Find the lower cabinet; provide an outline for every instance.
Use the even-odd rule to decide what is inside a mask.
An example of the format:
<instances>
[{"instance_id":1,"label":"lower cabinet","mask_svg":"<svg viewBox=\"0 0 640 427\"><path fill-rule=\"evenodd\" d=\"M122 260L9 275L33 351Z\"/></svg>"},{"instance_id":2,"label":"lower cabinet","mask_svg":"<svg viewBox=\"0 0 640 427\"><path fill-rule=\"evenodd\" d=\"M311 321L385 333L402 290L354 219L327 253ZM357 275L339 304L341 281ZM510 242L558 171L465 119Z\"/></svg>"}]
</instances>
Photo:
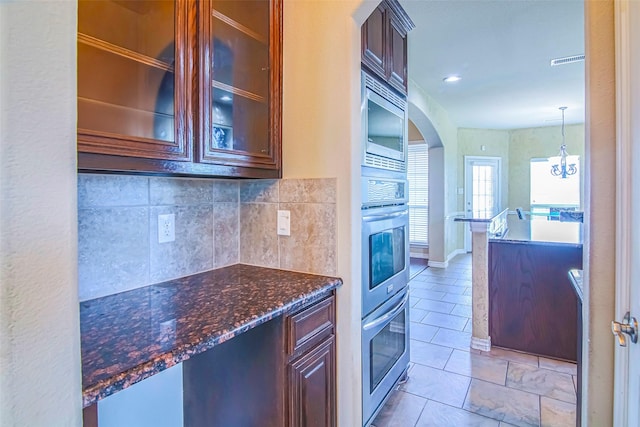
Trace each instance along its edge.
<instances>
[{"instance_id":1,"label":"lower cabinet","mask_svg":"<svg viewBox=\"0 0 640 427\"><path fill-rule=\"evenodd\" d=\"M289 364L289 426L295 426L318 427L335 425L335 339L332 335L316 348L293 362Z\"/></svg>"},{"instance_id":2,"label":"lower cabinet","mask_svg":"<svg viewBox=\"0 0 640 427\"><path fill-rule=\"evenodd\" d=\"M576 307L577 298L568 276L568 270L582 268L582 248L570 245L498 242L489 242L489 329L492 345L553 358L576 361L577 357L576 345L578 329Z\"/></svg>"},{"instance_id":3,"label":"lower cabinet","mask_svg":"<svg viewBox=\"0 0 640 427\"><path fill-rule=\"evenodd\" d=\"M324 299L302 308L296 312L275 318L147 379L112 395L84 409L84 427L134 426L199 427L232 426L289 427L334 427L336 422L335 297L333 292Z\"/></svg>"},{"instance_id":4,"label":"lower cabinet","mask_svg":"<svg viewBox=\"0 0 640 427\"><path fill-rule=\"evenodd\" d=\"M287 318L288 353L289 361L287 369L288 373L288 398L287 409L289 427L332 427L336 425L335 324L335 304L334 297L332 296Z\"/></svg>"}]
</instances>

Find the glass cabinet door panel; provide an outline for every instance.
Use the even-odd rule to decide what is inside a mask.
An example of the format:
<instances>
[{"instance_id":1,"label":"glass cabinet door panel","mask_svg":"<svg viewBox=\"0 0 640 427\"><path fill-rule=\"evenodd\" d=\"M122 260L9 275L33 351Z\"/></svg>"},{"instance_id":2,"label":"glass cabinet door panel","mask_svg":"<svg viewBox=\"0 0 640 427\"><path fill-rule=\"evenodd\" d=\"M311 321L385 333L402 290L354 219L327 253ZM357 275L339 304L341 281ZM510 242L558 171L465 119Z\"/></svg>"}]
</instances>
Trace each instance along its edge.
<instances>
[{"instance_id":1,"label":"glass cabinet door panel","mask_svg":"<svg viewBox=\"0 0 640 427\"><path fill-rule=\"evenodd\" d=\"M211 150L232 150L265 155L269 155L269 134L268 130L269 116L268 105L242 96L235 95L227 91L219 89L214 89L213 94Z\"/></svg>"},{"instance_id":2,"label":"glass cabinet door panel","mask_svg":"<svg viewBox=\"0 0 640 427\"><path fill-rule=\"evenodd\" d=\"M209 133L204 157L214 158L221 150L236 154L244 158L266 158L272 155L270 145L270 84L272 76L270 64L271 42L269 35L271 6L269 0L245 1L219 1L210 1L209 37L208 42L211 47L211 54L207 62L211 87L210 100L211 104L210 123L205 132Z\"/></svg>"},{"instance_id":3,"label":"glass cabinet door panel","mask_svg":"<svg viewBox=\"0 0 640 427\"><path fill-rule=\"evenodd\" d=\"M154 157L152 141L156 141L157 153L183 155L186 150L176 131L176 28L177 2L173 0L134 1L128 0L80 0L78 6L78 122L80 150L89 151L82 145L85 141L84 136L112 139L112 142L104 142L103 146L117 154L130 155L136 143L143 144L148 153L142 156Z\"/></svg>"},{"instance_id":4,"label":"glass cabinet door panel","mask_svg":"<svg viewBox=\"0 0 640 427\"><path fill-rule=\"evenodd\" d=\"M163 69L158 67L152 67L93 46L80 43L78 49L78 127L82 129L167 141L174 141L175 137L173 128L174 116L173 106L174 102L174 73L172 68Z\"/></svg>"},{"instance_id":5,"label":"glass cabinet door panel","mask_svg":"<svg viewBox=\"0 0 640 427\"><path fill-rule=\"evenodd\" d=\"M214 12L214 16L218 16L222 15L222 19L227 18L257 34L264 40L268 40L269 36L269 21L270 5L268 0L242 0L238 1L220 0L213 0L212 5Z\"/></svg>"},{"instance_id":6,"label":"glass cabinet door panel","mask_svg":"<svg viewBox=\"0 0 640 427\"><path fill-rule=\"evenodd\" d=\"M213 80L251 93L264 98L265 102L268 96L269 57L269 47L266 40L258 40L218 19L213 19L213 35L212 76Z\"/></svg>"}]
</instances>

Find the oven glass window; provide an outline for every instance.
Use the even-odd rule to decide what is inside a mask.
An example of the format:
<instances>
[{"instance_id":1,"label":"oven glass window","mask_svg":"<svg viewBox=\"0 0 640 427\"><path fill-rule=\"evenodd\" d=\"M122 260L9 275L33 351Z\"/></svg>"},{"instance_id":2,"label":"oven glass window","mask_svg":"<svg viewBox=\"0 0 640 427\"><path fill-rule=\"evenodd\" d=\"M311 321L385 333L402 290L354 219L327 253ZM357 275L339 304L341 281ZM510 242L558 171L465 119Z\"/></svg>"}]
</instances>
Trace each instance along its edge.
<instances>
[{"instance_id":1,"label":"oven glass window","mask_svg":"<svg viewBox=\"0 0 640 427\"><path fill-rule=\"evenodd\" d=\"M405 309L386 325L370 342L370 394L375 389L402 355L405 351Z\"/></svg>"},{"instance_id":2,"label":"oven glass window","mask_svg":"<svg viewBox=\"0 0 640 427\"><path fill-rule=\"evenodd\" d=\"M373 289L394 275L405 269L405 227L403 226L374 234L369 237L370 270L369 275L370 278L369 289Z\"/></svg>"},{"instance_id":3,"label":"oven glass window","mask_svg":"<svg viewBox=\"0 0 640 427\"><path fill-rule=\"evenodd\" d=\"M404 153L404 118L400 117L392 112L386 109L372 100L368 100L368 127L367 132L368 142L394 151L398 153Z\"/></svg>"}]
</instances>

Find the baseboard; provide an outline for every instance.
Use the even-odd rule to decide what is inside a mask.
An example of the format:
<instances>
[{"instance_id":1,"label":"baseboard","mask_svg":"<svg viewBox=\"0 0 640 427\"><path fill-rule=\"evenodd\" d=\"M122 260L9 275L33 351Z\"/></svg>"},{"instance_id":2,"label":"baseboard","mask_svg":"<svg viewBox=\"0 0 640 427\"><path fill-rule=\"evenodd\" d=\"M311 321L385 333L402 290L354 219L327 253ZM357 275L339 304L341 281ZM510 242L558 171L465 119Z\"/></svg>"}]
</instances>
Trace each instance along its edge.
<instances>
[{"instance_id":1,"label":"baseboard","mask_svg":"<svg viewBox=\"0 0 640 427\"><path fill-rule=\"evenodd\" d=\"M410 252L410 256L411 258L426 259L428 260L429 259L428 254L426 254L419 252Z\"/></svg>"},{"instance_id":2,"label":"baseboard","mask_svg":"<svg viewBox=\"0 0 640 427\"><path fill-rule=\"evenodd\" d=\"M448 255L447 259L447 263L455 257L455 256L464 254L468 253L463 249L456 249Z\"/></svg>"},{"instance_id":3,"label":"baseboard","mask_svg":"<svg viewBox=\"0 0 640 427\"><path fill-rule=\"evenodd\" d=\"M431 260L429 260L428 265L429 267L442 268L447 268L448 266L448 261L442 262L435 261Z\"/></svg>"},{"instance_id":4,"label":"baseboard","mask_svg":"<svg viewBox=\"0 0 640 427\"><path fill-rule=\"evenodd\" d=\"M487 352L491 350L491 339L490 337L484 338L479 338L471 336L471 341L470 348L482 351L487 351Z\"/></svg>"},{"instance_id":5,"label":"baseboard","mask_svg":"<svg viewBox=\"0 0 640 427\"><path fill-rule=\"evenodd\" d=\"M429 260L428 266L438 268L447 268L449 265L449 261L450 261L456 256L462 254L466 254L466 251L463 249L456 249L448 255L446 261L442 262Z\"/></svg>"}]
</instances>

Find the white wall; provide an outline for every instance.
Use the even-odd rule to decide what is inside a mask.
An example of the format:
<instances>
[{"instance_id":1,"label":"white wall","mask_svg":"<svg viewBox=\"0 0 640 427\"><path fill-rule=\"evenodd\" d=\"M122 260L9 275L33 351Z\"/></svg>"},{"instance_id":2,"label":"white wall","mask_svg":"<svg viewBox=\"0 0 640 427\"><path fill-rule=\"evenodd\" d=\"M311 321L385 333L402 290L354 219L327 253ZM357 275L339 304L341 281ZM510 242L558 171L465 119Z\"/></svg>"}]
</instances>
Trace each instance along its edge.
<instances>
[{"instance_id":1,"label":"white wall","mask_svg":"<svg viewBox=\"0 0 640 427\"><path fill-rule=\"evenodd\" d=\"M81 426L81 386L77 284L76 156L76 2L52 1L1 1L0 6L0 204L0 257L2 261L0 278L0 426Z\"/></svg>"},{"instance_id":2,"label":"white wall","mask_svg":"<svg viewBox=\"0 0 640 427\"><path fill-rule=\"evenodd\" d=\"M443 168L442 187L444 191L442 199L444 214L442 220L444 224L444 231L442 235L442 241L438 240L438 235L430 230L429 259L438 263L445 263L449 255L462 245L459 236L460 223L454 223L452 217L458 210L456 190L457 178L457 148L458 144L456 127L449 118L448 113L416 84L410 78L409 82L408 99L410 107L410 116L427 142L432 146L431 138L438 139L437 145L441 145L445 148L442 156ZM426 117L434 129L427 129L425 123L419 118ZM430 206L430 215L432 215L433 206ZM419 111L412 111L413 107Z\"/></svg>"}]
</instances>

